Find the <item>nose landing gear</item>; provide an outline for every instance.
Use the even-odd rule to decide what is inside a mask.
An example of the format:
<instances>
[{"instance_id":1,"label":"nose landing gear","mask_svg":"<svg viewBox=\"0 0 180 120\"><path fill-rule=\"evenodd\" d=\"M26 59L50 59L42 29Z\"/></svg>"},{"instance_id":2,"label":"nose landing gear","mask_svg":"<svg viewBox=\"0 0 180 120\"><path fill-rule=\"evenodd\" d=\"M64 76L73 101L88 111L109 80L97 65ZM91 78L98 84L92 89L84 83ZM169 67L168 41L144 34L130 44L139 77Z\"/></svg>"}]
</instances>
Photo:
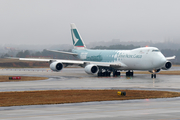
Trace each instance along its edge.
<instances>
[{"instance_id":1,"label":"nose landing gear","mask_svg":"<svg viewBox=\"0 0 180 120\"><path fill-rule=\"evenodd\" d=\"M151 74L151 78L156 78L156 74Z\"/></svg>"},{"instance_id":2,"label":"nose landing gear","mask_svg":"<svg viewBox=\"0 0 180 120\"><path fill-rule=\"evenodd\" d=\"M161 69L155 69L148 72L152 73L151 76L151 78L156 78L156 74L160 72Z\"/></svg>"}]
</instances>

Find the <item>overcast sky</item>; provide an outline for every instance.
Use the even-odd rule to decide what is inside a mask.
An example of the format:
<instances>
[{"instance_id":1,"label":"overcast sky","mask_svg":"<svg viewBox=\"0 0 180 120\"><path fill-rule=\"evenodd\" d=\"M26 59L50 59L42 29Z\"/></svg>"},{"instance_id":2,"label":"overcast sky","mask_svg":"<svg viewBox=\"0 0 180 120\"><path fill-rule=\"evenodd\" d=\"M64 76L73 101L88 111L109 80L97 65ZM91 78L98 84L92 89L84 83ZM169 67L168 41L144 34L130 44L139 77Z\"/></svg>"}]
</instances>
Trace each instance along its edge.
<instances>
[{"instance_id":1,"label":"overcast sky","mask_svg":"<svg viewBox=\"0 0 180 120\"><path fill-rule=\"evenodd\" d=\"M180 0L0 0L0 40L1 44L62 44L72 44L70 32L70 23L75 23L85 43L89 43L99 41L110 41L113 39L118 39L124 41L163 41L168 39L175 40L180 40Z\"/></svg>"}]
</instances>

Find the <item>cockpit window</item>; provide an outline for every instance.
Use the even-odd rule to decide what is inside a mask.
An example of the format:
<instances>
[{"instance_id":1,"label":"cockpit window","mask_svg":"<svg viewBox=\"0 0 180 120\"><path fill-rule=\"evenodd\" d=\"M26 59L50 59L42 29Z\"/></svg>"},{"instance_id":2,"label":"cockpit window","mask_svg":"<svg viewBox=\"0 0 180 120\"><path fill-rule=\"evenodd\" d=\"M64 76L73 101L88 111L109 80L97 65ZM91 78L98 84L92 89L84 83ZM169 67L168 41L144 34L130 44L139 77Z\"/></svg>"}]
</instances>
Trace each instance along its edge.
<instances>
[{"instance_id":1,"label":"cockpit window","mask_svg":"<svg viewBox=\"0 0 180 120\"><path fill-rule=\"evenodd\" d=\"M152 50L152 52L161 52L158 50Z\"/></svg>"}]
</instances>

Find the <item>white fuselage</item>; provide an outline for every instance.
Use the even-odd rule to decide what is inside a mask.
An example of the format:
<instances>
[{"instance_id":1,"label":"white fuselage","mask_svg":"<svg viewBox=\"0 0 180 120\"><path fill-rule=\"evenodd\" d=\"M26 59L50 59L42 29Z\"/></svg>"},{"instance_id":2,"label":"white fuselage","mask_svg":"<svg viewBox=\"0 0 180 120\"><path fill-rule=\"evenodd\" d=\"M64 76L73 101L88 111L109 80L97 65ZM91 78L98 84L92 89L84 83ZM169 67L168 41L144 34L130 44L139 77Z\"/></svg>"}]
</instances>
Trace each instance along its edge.
<instances>
[{"instance_id":1,"label":"white fuselage","mask_svg":"<svg viewBox=\"0 0 180 120\"><path fill-rule=\"evenodd\" d=\"M148 70L159 69L166 63L166 59L162 53L157 49L153 48L140 48L138 49L131 50L127 51L125 51L122 53L127 55L123 57L125 58L123 58L119 57L117 61L119 61L127 65L127 68L125 69L136 70Z\"/></svg>"},{"instance_id":2,"label":"white fuselage","mask_svg":"<svg viewBox=\"0 0 180 120\"><path fill-rule=\"evenodd\" d=\"M143 48L139 48L131 50L91 50L87 49L83 50L73 50L74 53L78 53L78 57L82 60L88 61L107 62L111 62L115 63L124 64L127 66L125 67L120 67L116 69L123 70L150 70L159 69L163 67L166 62L166 58L164 56L157 48L153 47L141 47Z\"/></svg>"}]
</instances>

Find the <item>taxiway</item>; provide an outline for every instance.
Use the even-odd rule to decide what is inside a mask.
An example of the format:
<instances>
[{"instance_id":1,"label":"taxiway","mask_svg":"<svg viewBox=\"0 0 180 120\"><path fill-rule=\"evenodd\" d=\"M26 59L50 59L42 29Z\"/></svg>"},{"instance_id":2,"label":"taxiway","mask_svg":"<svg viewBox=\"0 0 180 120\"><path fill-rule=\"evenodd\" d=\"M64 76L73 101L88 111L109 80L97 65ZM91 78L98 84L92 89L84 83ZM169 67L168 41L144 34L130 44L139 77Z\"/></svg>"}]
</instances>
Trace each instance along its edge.
<instances>
[{"instance_id":1,"label":"taxiway","mask_svg":"<svg viewBox=\"0 0 180 120\"><path fill-rule=\"evenodd\" d=\"M121 119L166 119L180 119L180 98L167 98L165 99L154 99L136 100L116 101L96 102L78 103L68 104L46 105L20 106L4 107L0 107L0 119L6 120L27 119L48 119L79 120L84 119L95 120L106 120L110 119L114 120ZM180 92L180 85L179 76L175 75L158 75L156 79L151 79L149 75L136 75L132 78L126 78L124 74L120 77L112 78L114 77L101 77L99 78L95 76L87 75L82 68L69 68L64 70L61 72L52 72L48 69L14 69L0 70L0 75L32 76L49 77L49 80L30 81L22 82L0 82L0 92L9 91L18 91L41 90L54 90L77 89L136 89L155 90L172 91L176 91Z\"/></svg>"}]
</instances>

